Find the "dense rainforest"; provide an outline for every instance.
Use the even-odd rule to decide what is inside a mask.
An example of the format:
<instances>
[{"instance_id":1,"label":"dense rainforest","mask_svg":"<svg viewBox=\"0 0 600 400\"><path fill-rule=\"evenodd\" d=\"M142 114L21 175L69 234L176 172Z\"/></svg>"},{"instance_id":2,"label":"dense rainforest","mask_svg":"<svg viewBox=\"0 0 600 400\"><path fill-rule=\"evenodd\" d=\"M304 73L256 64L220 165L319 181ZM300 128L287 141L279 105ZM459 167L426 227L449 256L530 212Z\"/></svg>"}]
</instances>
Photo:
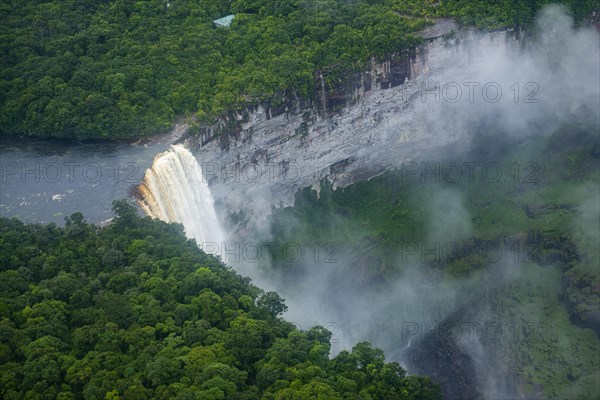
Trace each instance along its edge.
<instances>
[{"instance_id":1,"label":"dense rainforest","mask_svg":"<svg viewBox=\"0 0 600 400\"><path fill-rule=\"evenodd\" d=\"M64 228L53 225L26 225L15 219L0 218L0 398L5 399L139 399L162 398L185 399L320 399L440 399L440 389L426 378L410 376L396 363L385 363L383 352L364 342L329 359L331 333L320 325L303 332L279 317L287 308L275 292L264 292L214 258L201 251L194 241L185 239L182 226L139 217L134 207L125 201L114 202L116 217L109 226L102 228L85 222L82 214L76 213L67 218Z\"/></svg>"},{"instance_id":2,"label":"dense rainforest","mask_svg":"<svg viewBox=\"0 0 600 400\"><path fill-rule=\"evenodd\" d=\"M371 57L382 60L403 55L420 42L417 32L438 17L453 17L460 23L485 28L524 26L532 21L536 11L548 0L446 0L441 2L430 0L190 0L115 1L94 0L41 1L5 0L0 5L0 70L0 133L82 140L100 138L124 138L156 134L168 130L177 118L196 117L202 122L211 122L228 111L255 103L277 104L296 98L312 99L316 78L322 72L329 84L351 71L364 69ZM597 6L596 0L564 0L578 21L584 20ZM230 27L218 29L211 21L229 14L236 15Z\"/></svg>"}]
</instances>

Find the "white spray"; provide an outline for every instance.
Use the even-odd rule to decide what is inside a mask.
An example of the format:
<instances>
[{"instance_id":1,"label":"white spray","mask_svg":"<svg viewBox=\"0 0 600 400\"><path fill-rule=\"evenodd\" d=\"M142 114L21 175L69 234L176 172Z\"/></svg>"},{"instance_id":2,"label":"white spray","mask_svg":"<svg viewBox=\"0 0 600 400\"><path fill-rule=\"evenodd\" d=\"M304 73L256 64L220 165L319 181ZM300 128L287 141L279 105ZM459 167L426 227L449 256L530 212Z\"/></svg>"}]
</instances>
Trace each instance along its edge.
<instances>
[{"instance_id":1,"label":"white spray","mask_svg":"<svg viewBox=\"0 0 600 400\"><path fill-rule=\"evenodd\" d=\"M208 252L213 252L221 246L227 240L215 211L214 201L208 185L203 176L201 167L193 155L182 145L173 145L165 152L159 154L155 157L152 167L146 171L143 182L138 188L138 203L145 212L152 217L160 219L166 222L176 222L183 223L187 237L196 239L198 245Z\"/></svg>"}]
</instances>

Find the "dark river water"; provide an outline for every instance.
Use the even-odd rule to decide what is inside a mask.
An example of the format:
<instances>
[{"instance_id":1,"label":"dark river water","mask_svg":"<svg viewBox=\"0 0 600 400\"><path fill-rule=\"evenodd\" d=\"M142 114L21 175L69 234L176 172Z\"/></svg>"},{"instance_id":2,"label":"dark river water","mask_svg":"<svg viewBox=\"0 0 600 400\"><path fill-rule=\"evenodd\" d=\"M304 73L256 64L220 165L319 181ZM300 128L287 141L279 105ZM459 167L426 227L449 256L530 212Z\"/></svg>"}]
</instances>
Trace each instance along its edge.
<instances>
[{"instance_id":1,"label":"dark river water","mask_svg":"<svg viewBox=\"0 0 600 400\"><path fill-rule=\"evenodd\" d=\"M154 156L168 148L167 140L144 144L131 144L123 142L77 144L53 141L26 140L18 138L0 138L0 217L17 217L26 222L55 223L62 224L66 216L78 211L83 213L87 221L95 223L105 222L113 216L111 209L113 200L130 197L131 189L141 182L147 168L151 166Z\"/></svg>"}]
</instances>

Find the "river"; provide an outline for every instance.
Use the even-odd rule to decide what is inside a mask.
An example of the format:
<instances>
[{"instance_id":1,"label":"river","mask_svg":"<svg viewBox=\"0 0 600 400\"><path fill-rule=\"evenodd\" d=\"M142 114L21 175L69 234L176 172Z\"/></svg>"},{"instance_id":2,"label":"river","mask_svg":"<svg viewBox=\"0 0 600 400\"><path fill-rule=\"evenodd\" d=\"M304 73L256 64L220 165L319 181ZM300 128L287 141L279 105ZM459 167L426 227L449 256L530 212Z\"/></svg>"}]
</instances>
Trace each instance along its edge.
<instances>
[{"instance_id":1,"label":"river","mask_svg":"<svg viewBox=\"0 0 600 400\"><path fill-rule=\"evenodd\" d=\"M155 155L165 150L171 141L166 139L144 144L131 144L124 142L104 142L81 144L75 144L66 142L8 138L1 138L0 143L0 217L16 217L26 222L50 223L64 224L64 218L78 211L84 214L87 221L100 224L105 223L112 217L111 201L130 197L131 189L140 184L146 171L151 165Z\"/></svg>"}]
</instances>

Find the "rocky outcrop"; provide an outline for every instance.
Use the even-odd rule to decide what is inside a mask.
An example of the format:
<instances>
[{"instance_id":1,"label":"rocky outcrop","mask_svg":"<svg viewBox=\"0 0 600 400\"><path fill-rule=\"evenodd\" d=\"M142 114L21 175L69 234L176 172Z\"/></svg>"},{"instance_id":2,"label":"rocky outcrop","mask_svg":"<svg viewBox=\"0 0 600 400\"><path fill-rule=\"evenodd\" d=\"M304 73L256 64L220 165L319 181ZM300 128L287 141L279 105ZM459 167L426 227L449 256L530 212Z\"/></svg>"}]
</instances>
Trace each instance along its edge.
<instances>
[{"instance_id":1,"label":"rocky outcrop","mask_svg":"<svg viewBox=\"0 0 600 400\"><path fill-rule=\"evenodd\" d=\"M448 400L479 400L484 398L480 387L476 379L477 371L472 359L461 347L454 337L440 330L424 336L423 341L420 345L412 347L407 357L409 361L408 367L414 374L425 374L442 387L444 398Z\"/></svg>"},{"instance_id":2,"label":"rocky outcrop","mask_svg":"<svg viewBox=\"0 0 600 400\"><path fill-rule=\"evenodd\" d=\"M600 338L600 283L590 274L581 273L574 268L564 273L565 294L566 306L569 311L572 322L580 326L593 329Z\"/></svg>"}]
</instances>

